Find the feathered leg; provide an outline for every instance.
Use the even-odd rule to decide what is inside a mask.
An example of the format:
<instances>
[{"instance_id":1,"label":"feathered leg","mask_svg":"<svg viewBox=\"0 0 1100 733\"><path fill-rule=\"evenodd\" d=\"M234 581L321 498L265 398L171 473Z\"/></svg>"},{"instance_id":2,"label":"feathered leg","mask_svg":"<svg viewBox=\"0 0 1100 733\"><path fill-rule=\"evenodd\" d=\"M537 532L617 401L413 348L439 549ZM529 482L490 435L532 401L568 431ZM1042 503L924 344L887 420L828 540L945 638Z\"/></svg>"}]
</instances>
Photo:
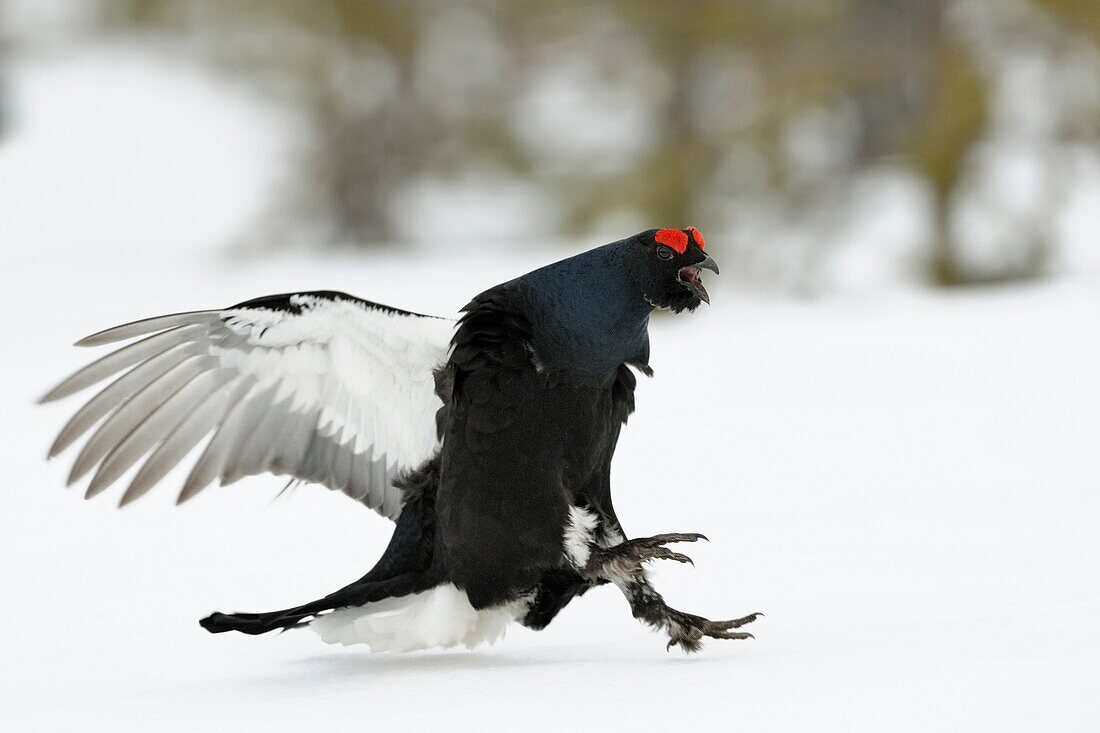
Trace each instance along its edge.
<instances>
[{"instance_id":1,"label":"feathered leg","mask_svg":"<svg viewBox=\"0 0 1100 733\"><path fill-rule=\"evenodd\" d=\"M563 567L546 571L535 589L527 612L520 621L522 625L535 630L543 630L563 608L576 597L582 595L594 585L609 582L602 579L592 582L574 569Z\"/></svg>"}]
</instances>

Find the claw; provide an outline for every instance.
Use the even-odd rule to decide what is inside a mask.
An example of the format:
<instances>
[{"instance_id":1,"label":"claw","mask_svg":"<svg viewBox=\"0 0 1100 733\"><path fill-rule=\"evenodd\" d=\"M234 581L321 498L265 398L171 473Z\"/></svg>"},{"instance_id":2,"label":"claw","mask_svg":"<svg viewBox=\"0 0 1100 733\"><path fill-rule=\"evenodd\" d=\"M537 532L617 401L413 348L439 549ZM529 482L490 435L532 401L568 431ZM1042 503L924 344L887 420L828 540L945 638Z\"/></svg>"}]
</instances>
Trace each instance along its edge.
<instances>
[{"instance_id":1,"label":"claw","mask_svg":"<svg viewBox=\"0 0 1100 733\"><path fill-rule=\"evenodd\" d=\"M637 546L651 547L667 543L688 542L694 542L702 539L710 542L704 535L697 533L666 533L655 535L650 537L627 540L627 543Z\"/></svg>"},{"instance_id":2,"label":"claw","mask_svg":"<svg viewBox=\"0 0 1100 733\"><path fill-rule=\"evenodd\" d=\"M656 535L653 539L661 538L663 542L695 542L701 539L709 542L709 539L704 535L700 533L669 533L662 535Z\"/></svg>"},{"instance_id":3,"label":"claw","mask_svg":"<svg viewBox=\"0 0 1100 733\"><path fill-rule=\"evenodd\" d=\"M689 557L683 554L675 552L663 547L650 548L648 552L644 554L641 560L645 562L656 559L665 559L674 560L678 562L690 564L694 566L693 560Z\"/></svg>"},{"instance_id":4,"label":"claw","mask_svg":"<svg viewBox=\"0 0 1100 733\"><path fill-rule=\"evenodd\" d=\"M753 622L764 615L757 612L738 619L723 621L708 621L709 628L723 630L727 630L733 628L738 628L744 625Z\"/></svg>"},{"instance_id":5,"label":"claw","mask_svg":"<svg viewBox=\"0 0 1100 733\"><path fill-rule=\"evenodd\" d=\"M703 633L710 638L723 639L741 640L750 639L755 639L753 634L746 632L734 632L715 630Z\"/></svg>"}]
</instances>

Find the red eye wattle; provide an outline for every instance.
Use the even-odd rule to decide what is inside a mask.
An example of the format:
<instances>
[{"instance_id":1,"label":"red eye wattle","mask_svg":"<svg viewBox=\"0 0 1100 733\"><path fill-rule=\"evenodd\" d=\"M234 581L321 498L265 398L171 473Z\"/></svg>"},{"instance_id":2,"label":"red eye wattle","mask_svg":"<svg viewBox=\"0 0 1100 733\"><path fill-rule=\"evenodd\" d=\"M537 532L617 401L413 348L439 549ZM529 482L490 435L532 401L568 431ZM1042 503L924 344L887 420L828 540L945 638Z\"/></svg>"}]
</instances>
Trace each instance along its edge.
<instances>
[{"instance_id":1,"label":"red eye wattle","mask_svg":"<svg viewBox=\"0 0 1100 733\"><path fill-rule=\"evenodd\" d=\"M687 230L692 236L697 246L701 249L705 249L705 241L701 232L695 226L688 226Z\"/></svg>"},{"instance_id":2,"label":"red eye wattle","mask_svg":"<svg viewBox=\"0 0 1100 733\"><path fill-rule=\"evenodd\" d=\"M657 243L670 247L679 254L684 254L687 248L689 240L687 235L684 231L675 229L663 229L656 232L654 238Z\"/></svg>"}]
</instances>

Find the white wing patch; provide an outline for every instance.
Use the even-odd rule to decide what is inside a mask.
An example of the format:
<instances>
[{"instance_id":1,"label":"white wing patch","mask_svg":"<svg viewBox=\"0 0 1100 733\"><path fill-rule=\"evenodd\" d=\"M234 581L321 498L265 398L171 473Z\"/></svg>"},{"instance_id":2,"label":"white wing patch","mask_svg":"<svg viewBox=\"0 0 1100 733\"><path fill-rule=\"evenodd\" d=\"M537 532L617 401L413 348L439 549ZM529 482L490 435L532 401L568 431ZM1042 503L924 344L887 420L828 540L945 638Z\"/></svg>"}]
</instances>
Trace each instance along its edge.
<instances>
[{"instance_id":1,"label":"white wing patch","mask_svg":"<svg viewBox=\"0 0 1100 733\"><path fill-rule=\"evenodd\" d=\"M143 495L207 435L214 434L185 483L179 501L188 500L216 478L224 485L245 476L268 472L320 483L343 492L392 518L400 511L401 495L392 482L401 471L415 468L431 457L438 446L435 416L442 403L435 393L434 370L445 362L455 322L393 310L341 294L302 294L257 300L230 309L177 314L127 324L90 336L77 345L99 345L154 333L104 357L71 376L42 399L60 399L129 368L79 410L61 432L50 451L51 458L100 423L75 460L70 483L96 468L87 492L90 497L106 489L142 457L149 455L122 498L124 504Z\"/></svg>"}]
</instances>

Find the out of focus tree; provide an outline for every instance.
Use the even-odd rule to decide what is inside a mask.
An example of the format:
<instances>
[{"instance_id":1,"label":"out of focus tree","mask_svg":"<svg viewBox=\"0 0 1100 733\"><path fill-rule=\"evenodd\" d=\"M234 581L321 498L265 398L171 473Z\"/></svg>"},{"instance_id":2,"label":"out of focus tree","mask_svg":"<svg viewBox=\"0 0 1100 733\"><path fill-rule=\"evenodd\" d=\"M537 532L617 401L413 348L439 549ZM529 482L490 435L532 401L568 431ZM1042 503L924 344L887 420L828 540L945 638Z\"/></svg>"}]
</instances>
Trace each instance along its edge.
<instances>
[{"instance_id":1,"label":"out of focus tree","mask_svg":"<svg viewBox=\"0 0 1100 733\"><path fill-rule=\"evenodd\" d=\"M299 181L282 204L287 220L274 224L284 236L290 222L307 220L324 226L307 235L324 241L369 243L411 236L446 236L446 229L425 228L433 202L462 209L471 189L500 202L494 215L521 219L494 231L525 236L692 222L728 239L739 270L813 290L831 248L841 246L871 175L885 170L920 182L931 205L916 265L936 284L951 285L1030 277L1041 272L1052 254L1054 205L1013 212L1013 226L995 237L974 234L996 217L993 150L1041 150L1040 177L1058 181L1054 167L1068 138L1097 140L1097 109L1063 102L1079 93L1067 82L1060 99L1044 98L1047 121L1013 133L1020 108L1011 88L1022 58L1067 81L1087 66L1100 32L1095 0L680 0L533 0L509 3L504 0L106 0L106 27L145 28L174 35L184 49L253 80L256 86L301 111L310 131L303 139ZM976 239L988 239L995 254L973 254Z\"/></svg>"},{"instance_id":2,"label":"out of focus tree","mask_svg":"<svg viewBox=\"0 0 1100 733\"><path fill-rule=\"evenodd\" d=\"M1091 0L1034 0L1036 4L1053 12L1067 23L1084 32L1091 34L1093 38L1100 40L1100 8Z\"/></svg>"}]
</instances>

